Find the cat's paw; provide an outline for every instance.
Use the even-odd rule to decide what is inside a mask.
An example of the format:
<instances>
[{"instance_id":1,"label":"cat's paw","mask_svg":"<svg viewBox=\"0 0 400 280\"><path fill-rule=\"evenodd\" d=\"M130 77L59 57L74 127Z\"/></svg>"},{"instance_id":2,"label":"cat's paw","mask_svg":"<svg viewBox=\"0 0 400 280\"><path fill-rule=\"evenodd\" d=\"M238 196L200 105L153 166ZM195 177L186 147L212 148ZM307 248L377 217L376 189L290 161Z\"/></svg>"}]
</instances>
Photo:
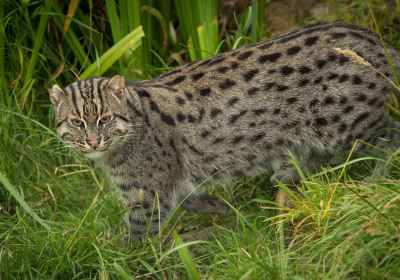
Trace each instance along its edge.
<instances>
[{"instance_id":1,"label":"cat's paw","mask_svg":"<svg viewBox=\"0 0 400 280\"><path fill-rule=\"evenodd\" d=\"M298 172L292 161L287 161L285 164L270 177L270 182L272 185L276 185L278 181L279 182L280 182L287 185L292 185L298 183L300 179L299 173Z\"/></svg>"},{"instance_id":2,"label":"cat's paw","mask_svg":"<svg viewBox=\"0 0 400 280\"><path fill-rule=\"evenodd\" d=\"M189 212L205 214L214 214L222 216L227 215L230 211L230 207L225 203L216 197L211 195L206 195L202 194L202 195L193 196L186 199L183 204L183 208Z\"/></svg>"}]
</instances>

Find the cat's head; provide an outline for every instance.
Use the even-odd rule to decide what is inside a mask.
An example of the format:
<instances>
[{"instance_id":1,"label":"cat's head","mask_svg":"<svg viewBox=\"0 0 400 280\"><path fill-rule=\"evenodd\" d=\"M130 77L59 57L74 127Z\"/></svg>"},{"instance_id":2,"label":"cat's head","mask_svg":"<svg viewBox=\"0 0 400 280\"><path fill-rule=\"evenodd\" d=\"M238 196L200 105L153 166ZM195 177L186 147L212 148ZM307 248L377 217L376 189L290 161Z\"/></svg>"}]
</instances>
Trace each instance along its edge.
<instances>
[{"instance_id":1,"label":"cat's head","mask_svg":"<svg viewBox=\"0 0 400 280\"><path fill-rule=\"evenodd\" d=\"M58 86L54 85L49 89L50 99L55 107L56 115L56 125L58 133L63 140L71 144L83 154L90 158L99 158L108 150L117 145L131 132L125 98L127 91L125 85L125 81L123 76L115 76L111 79L103 78L94 78L75 82L62 89Z\"/></svg>"}]
</instances>

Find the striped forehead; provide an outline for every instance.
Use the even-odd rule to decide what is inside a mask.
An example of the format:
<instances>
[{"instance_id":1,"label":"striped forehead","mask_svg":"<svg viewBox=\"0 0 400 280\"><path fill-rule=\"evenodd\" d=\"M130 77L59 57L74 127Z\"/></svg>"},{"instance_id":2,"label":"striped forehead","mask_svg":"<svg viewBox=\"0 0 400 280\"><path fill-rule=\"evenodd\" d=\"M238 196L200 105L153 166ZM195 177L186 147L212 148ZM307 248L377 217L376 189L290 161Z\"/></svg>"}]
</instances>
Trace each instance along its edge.
<instances>
[{"instance_id":1,"label":"striped forehead","mask_svg":"<svg viewBox=\"0 0 400 280\"><path fill-rule=\"evenodd\" d=\"M103 90L108 81L105 79L96 78L92 78L87 80L79 80L67 86L65 89L74 112L76 114L82 118L88 118L97 117L101 116L105 109L104 104L104 95Z\"/></svg>"}]
</instances>

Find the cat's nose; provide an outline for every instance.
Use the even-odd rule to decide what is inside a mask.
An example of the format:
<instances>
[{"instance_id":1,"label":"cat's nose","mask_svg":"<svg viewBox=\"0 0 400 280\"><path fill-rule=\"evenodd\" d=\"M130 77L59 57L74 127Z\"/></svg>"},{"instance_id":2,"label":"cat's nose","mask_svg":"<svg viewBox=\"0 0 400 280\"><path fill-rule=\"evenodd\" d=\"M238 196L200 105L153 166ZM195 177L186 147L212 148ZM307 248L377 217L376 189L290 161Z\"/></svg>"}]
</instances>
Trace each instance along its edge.
<instances>
[{"instance_id":1,"label":"cat's nose","mask_svg":"<svg viewBox=\"0 0 400 280\"><path fill-rule=\"evenodd\" d=\"M86 139L86 141L91 148L93 149L97 149L99 147L100 141L102 139Z\"/></svg>"}]
</instances>

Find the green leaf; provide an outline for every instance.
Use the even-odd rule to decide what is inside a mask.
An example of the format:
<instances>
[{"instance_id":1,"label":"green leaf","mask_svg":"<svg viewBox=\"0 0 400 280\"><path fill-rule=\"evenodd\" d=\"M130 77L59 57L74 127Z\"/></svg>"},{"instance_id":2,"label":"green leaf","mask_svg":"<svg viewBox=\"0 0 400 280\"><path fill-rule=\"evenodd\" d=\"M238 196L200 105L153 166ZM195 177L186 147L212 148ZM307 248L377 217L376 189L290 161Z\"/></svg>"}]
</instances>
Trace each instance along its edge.
<instances>
[{"instance_id":1,"label":"green leaf","mask_svg":"<svg viewBox=\"0 0 400 280\"><path fill-rule=\"evenodd\" d=\"M97 61L93 63L81 74L80 79L86 79L95 76L101 76L104 72L108 70L112 64L116 61L128 50L132 51L136 49L141 43L141 39L144 35L143 31L142 26L139 26L120 40L115 44L100 57Z\"/></svg>"},{"instance_id":2,"label":"green leaf","mask_svg":"<svg viewBox=\"0 0 400 280\"><path fill-rule=\"evenodd\" d=\"M0 181L8 191L14 198L25 211L32 216L32 218L43 226L46 230L50 231L50 228L48 224L36 214L33 210L26 202L15 186L11 184L7 178L4 174L0 172Z\"/></svg>"},{"instance_id":3,"label":"green leaf","mask_svg":"<svg viewBox=\"0 0 400 280\"><path fill-rule=\"evenodd\" d=\"M173 233L173 237L177 246L178 248L179 246L178 252L181 259L188 274L190 279L194 280L198 280L200 279L200 275L199 271L198 271L195 263L193 260L187 247L188 247L189 244L185 244L179 236L175 230Z\"/></svg>"}]
</instances>

